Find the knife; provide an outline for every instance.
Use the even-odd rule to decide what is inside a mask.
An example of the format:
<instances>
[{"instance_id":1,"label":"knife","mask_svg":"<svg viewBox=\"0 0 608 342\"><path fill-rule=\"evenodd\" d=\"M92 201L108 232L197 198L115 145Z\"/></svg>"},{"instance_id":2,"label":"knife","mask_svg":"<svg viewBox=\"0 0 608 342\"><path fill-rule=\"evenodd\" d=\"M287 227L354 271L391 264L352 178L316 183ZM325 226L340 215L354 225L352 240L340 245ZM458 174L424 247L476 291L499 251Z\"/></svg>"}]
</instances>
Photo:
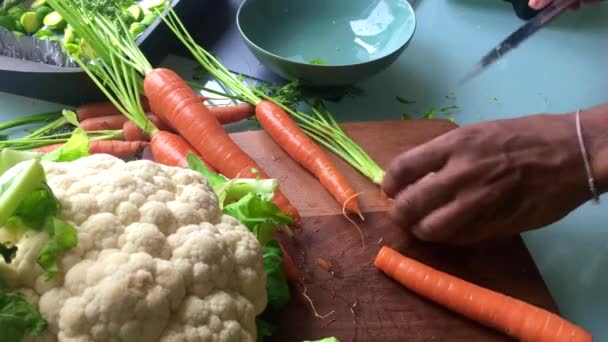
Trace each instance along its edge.
<instances>
[{"instance_id":1,"label":"knife","mask_svg":"<svg viewBox=\"0 0 608 342\"><path fill-rule=\"evenodd\" d=\"M532 35L569 7L580 0L555 0L532 19L515 31L483 57L478 63L474 65L468 73L463 78L460 83L469 81L506 54Z\"/></svg>"}]
</instances>

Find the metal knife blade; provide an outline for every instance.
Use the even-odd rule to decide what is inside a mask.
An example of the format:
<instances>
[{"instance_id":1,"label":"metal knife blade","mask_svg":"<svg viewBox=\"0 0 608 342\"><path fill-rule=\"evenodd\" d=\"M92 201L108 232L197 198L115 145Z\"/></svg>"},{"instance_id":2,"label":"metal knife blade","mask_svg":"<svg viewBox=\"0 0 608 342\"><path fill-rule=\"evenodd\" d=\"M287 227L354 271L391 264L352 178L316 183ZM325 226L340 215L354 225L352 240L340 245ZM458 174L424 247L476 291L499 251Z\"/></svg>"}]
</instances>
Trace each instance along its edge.
<instances>
[{"instance_id":1,"label":"metal knife blade","mask_svg":"<svg viewBox=\"0 0 608 342\"><path fill-rule=\"evenodd\" d=\"M511 51L528 38L573 4L577 3L580 0L555 0L538 14L538 15L516 30L488 53L476 64L472 68L463 78L460 83L467 82L476 76L507 53Z\"/></svg>"}]
</instances>

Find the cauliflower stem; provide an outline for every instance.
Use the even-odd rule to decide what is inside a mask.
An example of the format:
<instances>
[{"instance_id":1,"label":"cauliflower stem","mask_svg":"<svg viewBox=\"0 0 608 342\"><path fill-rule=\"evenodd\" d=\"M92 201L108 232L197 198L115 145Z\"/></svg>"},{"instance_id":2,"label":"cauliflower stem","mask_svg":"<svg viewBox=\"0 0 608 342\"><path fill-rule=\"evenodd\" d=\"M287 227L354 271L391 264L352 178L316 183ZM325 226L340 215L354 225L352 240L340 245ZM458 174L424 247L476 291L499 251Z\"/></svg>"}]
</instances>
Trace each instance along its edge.
<instances>
[{"instance_id":1,"label":"cauliflower stem","mask_svg":"<svg viewBox=\"0 0 608 342\"><path fill-rule=\"evenodd\" d=\"M47 322L35 306L28 302L22 294L5 292L4 288L10 283L15 283L15 273L11 267L14 259L32 254L47 280L57 275L60 271L57 259L77 245L78 238L74 227L58 217L61 211L61 205L48 185L40 154L3 149L0 154L0 253L3 263L0 260L0 340L10 342L22 340L24 336L34 336L43 333L47 326ZM45 157L49 159L79 158L81 154L73 149L83 140L76 135L75 139L81 139L55 154Z\"/></svg>"}]
</instances>

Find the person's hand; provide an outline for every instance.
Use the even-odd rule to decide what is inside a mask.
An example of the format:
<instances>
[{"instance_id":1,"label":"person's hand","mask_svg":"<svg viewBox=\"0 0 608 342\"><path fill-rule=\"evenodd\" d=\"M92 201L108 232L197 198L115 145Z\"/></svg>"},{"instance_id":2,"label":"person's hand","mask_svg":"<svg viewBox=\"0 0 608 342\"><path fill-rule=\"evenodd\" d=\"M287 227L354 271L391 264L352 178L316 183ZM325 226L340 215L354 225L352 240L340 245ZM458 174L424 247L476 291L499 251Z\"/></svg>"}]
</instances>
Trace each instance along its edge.
<instances>
[{"instance_id":1,"label":"person's hand","mask_svg":"<svg viewBox=\"0 0 608 342\"><path fill-rule=\"evenodd\" d=\"M528 6L533 9L536 10L540 10L542 9L554 1L555 0L529 0ZM580 3L588 3L598 1L596 0L580 0L580 2L572 6L571 9L577 9L580 7Z\"/></svg>"},{"instance_id":2,"label":"person's hand","mask_svg":"<svg viewBox=\"0 0 608 342\"><path fill-rule=\"evenodd\" d=\"M574 114L562 115L537 115L515 119L496 121L461 127L400 155L388 166L383 187L387 195L394 199L390 214L395 221L422 240L458 244L475 242L488 238L502 237L545 226L558 220L583 203L591 198L582 156L577 138ZM604 134L605 126L596 134Z\"/></svg>"}]
</instances>

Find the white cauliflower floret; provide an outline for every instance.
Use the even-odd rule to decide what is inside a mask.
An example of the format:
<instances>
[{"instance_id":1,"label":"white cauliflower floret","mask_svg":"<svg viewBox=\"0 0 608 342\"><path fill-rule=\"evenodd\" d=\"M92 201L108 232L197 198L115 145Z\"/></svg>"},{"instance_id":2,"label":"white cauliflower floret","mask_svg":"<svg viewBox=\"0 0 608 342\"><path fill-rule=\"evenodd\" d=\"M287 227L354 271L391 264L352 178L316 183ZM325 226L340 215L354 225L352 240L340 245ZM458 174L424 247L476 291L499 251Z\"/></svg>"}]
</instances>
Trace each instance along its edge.
<instances>
[{"instance_id":1,"label":"white cauliflower floret","mask_svg":"<svg viewBox=\"0 0 608 342\"><path fill-rule=\"evenodd\" d=\"M198 173L187 169L168 167L144 160L128 162L106 155L93 155L73 162L63 163L43 162L48 183L62 205L61 218L77 228L79 241L76 247L65 254L60 261L61 273L52 281L47 281L41 268L36 264L36 257L48 239L47 234L38 234L23 240L27 242L27 248L19 248L16 258L10 265L0 263L0 272L11 287L24 293L49 323L45 334L32 340L41 341L255 341L256 332L255 317L263 311L267 303L261 246L253 235L235 219L222 214L217 198L204 178Z\"/></svg>"},{"instance_id":2,"label":"white cauliflower floret","mask_svg":"<svg viewBox=\"0 0 608 342\"><path fill-rule=\"evenodd\" d=\"M232 293L221 291L215 291L204 298L194 297L189 297L185 300L177 313L172 320L169 327L165 332L160 341L164 342L195 341L217 341L252 342L256 341L255 328L255 320L256 312L250 301L242 297L237 293Z\"/></svg>"},{"instance_id":3,"label":"white cauliflower floret","mask_svg":"<svg viewBox=\"0 0 608 342\"><path fill-rule=\"evenodd\" d=\"M78 341L84 338L100 341L110 340L117 338L126 341L152 341L160 336L170 316L170 309L178 306L185 294L182 278L169 261L154 258L146 253L129 254L117 251L99 256L99 260L89 265L88 272L67 279L65 286L72 295L63 304L58 316L59 340ZM97 276L87 277L89 272L95 273ZM81 288L80 283L85 283L87 287ZM100 274L106 275L98 280Z\"/></svg>"}]
</instances>

